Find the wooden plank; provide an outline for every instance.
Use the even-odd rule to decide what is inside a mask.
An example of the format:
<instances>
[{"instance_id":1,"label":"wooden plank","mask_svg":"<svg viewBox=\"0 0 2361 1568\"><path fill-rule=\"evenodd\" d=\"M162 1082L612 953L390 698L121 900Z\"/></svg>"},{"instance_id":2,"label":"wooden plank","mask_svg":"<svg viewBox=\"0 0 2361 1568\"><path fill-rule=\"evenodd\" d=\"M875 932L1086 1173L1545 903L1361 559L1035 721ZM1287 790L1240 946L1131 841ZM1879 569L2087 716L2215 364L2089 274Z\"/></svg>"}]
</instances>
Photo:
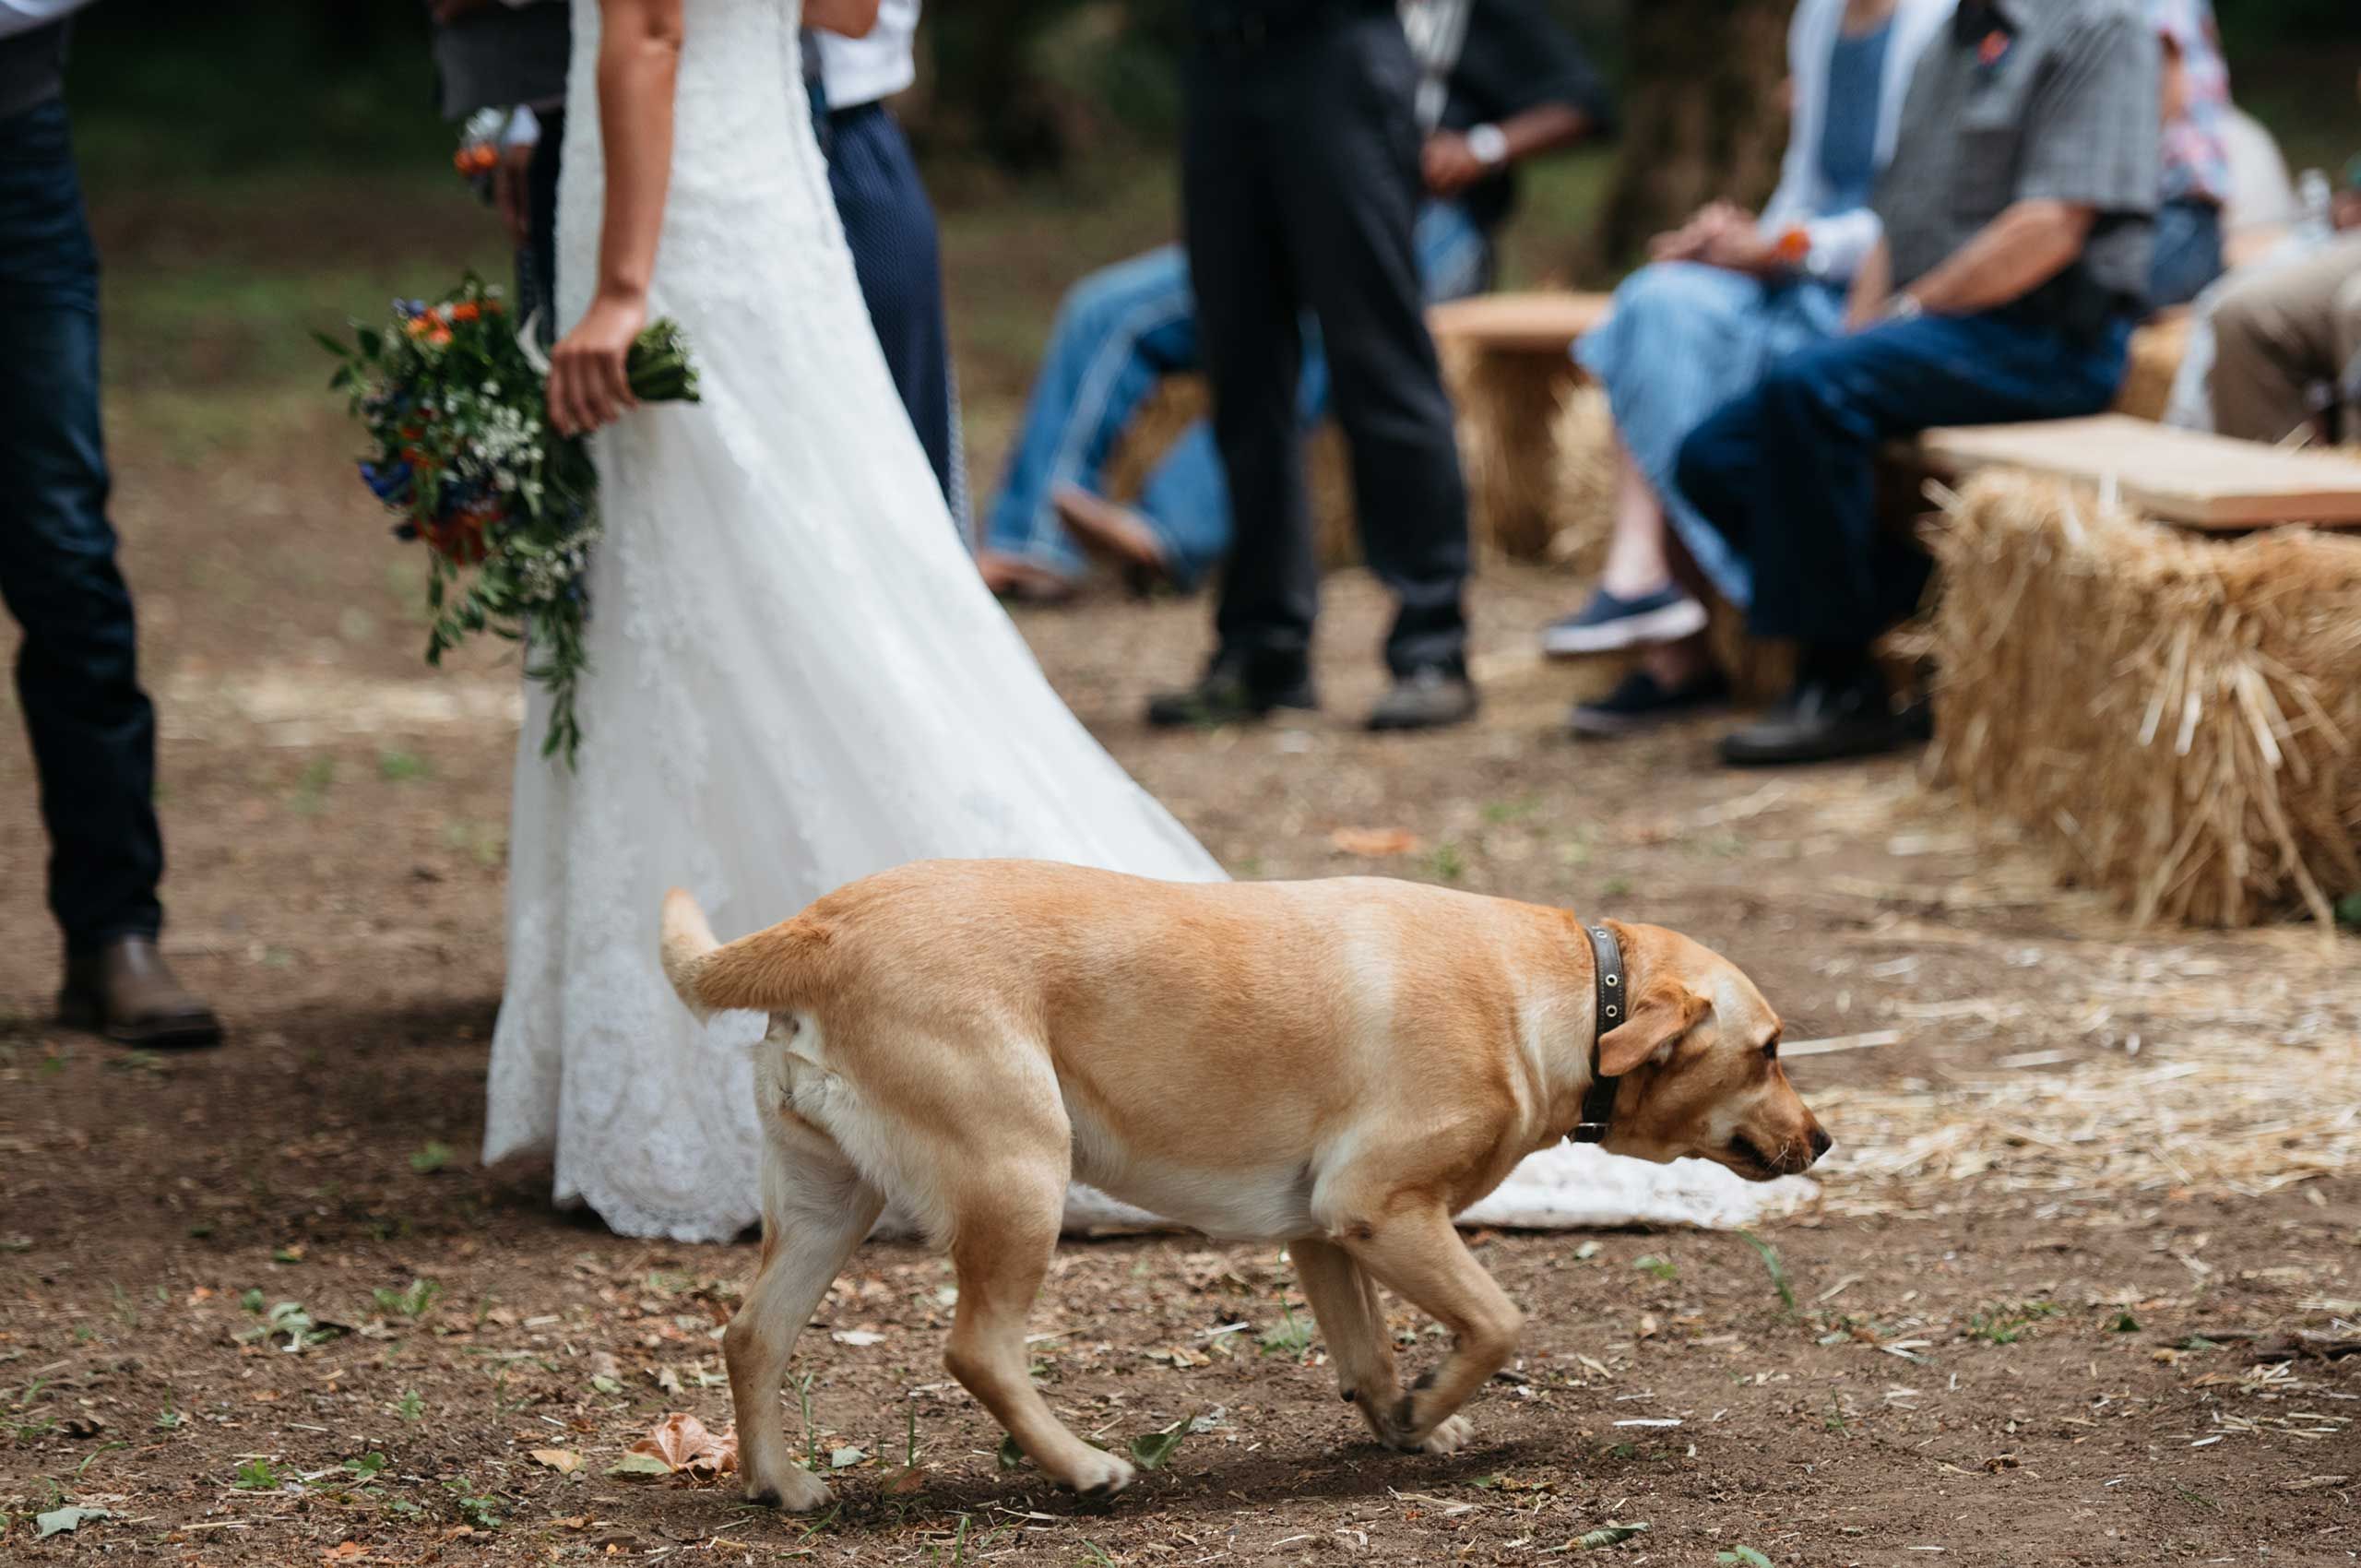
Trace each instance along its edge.
<instances>
[{"instance_id":1,"label":"wooden plank","mask_svg":"<svg viewBox=\"0 0 2361 1568\"><path fill-rule=\"evenodd\" d=\"M2008 467L2055 476L2104 489L2111 480L2125 505L2159 520L2192 529L2236 530L2296 522L2335 527L2361 526L2361 458L2346 452L2320 449L2292 450L2163 426L2117 413L2086 419L1928 431L1919 440L1920 452L1934 469L1960 477L1988 467Z\"/></svg>"},{"instance_id":2,"label":"wooden plank","mask_svg":"<svg viewBox=\"0 0 2361 1568\"><path fill-rule=\"evenodd\" d=\"M1491 351L1519 353L1564 354L1577 339L1604 322L1612 305L1611 295L1564 291L1535 291L1477 295L1432 306L1428 313L1430 330L1437 338Z\"/></svg>"}]
</instances>

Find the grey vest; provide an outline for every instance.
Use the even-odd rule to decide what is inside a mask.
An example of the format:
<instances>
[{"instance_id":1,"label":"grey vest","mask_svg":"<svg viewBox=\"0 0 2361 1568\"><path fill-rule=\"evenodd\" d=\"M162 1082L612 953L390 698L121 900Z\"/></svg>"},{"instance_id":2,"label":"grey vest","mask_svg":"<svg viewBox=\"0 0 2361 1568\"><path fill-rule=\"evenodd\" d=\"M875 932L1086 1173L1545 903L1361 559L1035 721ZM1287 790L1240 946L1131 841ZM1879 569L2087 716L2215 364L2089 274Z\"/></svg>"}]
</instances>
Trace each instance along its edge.
<instances>
[{"instance_id":1,"label":"grey vest","mask_svg":"<svg viewBox=\"0 0 2361 1568\"><path fill-rule=\"evenodd\" d=\"M10 118L45 103L62 93L67 24L61 20L0 41L0 120Z\"/></svg>"},{"instance_id":2,"label":"grey vest","mask_svg":"<svg viewBox=\"0 0 2361 1568\"><path fill-rule=\"evenodd\" d=\"M439 77L442 113L449 119L460 120L481 109L563 102L570 50L569 7L560 0L539 0L518 8L497 3L474 10L458 22L435 29L433 52Z\"/></svg>"}]
</instances>

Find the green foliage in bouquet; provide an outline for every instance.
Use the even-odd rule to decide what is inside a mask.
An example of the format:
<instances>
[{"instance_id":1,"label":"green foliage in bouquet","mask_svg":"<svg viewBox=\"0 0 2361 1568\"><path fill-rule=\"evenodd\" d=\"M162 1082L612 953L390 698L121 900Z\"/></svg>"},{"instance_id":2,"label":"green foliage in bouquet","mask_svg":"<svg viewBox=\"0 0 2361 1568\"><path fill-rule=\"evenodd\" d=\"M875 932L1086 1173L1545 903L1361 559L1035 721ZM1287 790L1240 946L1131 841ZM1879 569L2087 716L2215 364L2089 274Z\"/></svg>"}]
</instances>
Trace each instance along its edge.
<instances>
[{"instance_id":1,"label":"green foliage in bouquet","mask_svg":"<svg viewBox=\"0 0 2361 1568\"><path fill-rule=\"evenodd\" d=\"M587 665L584 633L589 608L584 580L599 531L596 468L582 439L558 434L547 422L545 366L524 342L497 290L472 275L435 303L398 300L384 330L354 323L353 341L314 334L339 362L329 387L345 393L372 445L359 470L372 493L402 520L394 532L430 548L428 662L486 630L523 645L527 674L550 693L550 718L542 753L574 763L580 741L574 695ZM641 333L626 362L633 393L641 402L697 401L697 374L677 324L661 319Z\"/></svg>"}]
</instances>

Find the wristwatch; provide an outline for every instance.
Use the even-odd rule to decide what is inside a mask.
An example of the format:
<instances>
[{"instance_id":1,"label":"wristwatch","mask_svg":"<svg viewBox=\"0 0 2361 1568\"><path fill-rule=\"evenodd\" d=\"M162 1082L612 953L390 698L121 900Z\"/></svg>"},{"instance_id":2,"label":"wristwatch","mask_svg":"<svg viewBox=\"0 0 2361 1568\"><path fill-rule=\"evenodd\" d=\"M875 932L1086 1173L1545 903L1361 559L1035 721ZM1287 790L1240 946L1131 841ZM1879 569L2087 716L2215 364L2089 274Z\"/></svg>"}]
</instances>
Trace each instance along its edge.
<instances>
[{"instance_id":1,"label":"wristwatch","mask_svg":"<svg viewBox=\"0 0 2361 1568\"><path fill-rule=\"evenodd\" d=\"M1506 161L1509 149L1505 135L1496 124L1483 124L1473 127L1465 133L1465 138L1469 150L1478 162L1489 168L1497 168Z\"/></svg>"},{"instance_id":2,"label":"wristwatch","mask_svg":"<svg viewBox=\"0 0 2361 1568\"><path fill-rule=\"evenodd\" d=\"M1880 319L1887 322L1907 322L1918 319L1925 314L1923 304L1916 295L1906 291L1895 293L1889 301L1880 315Z\"/></svg>"}]
</instances>

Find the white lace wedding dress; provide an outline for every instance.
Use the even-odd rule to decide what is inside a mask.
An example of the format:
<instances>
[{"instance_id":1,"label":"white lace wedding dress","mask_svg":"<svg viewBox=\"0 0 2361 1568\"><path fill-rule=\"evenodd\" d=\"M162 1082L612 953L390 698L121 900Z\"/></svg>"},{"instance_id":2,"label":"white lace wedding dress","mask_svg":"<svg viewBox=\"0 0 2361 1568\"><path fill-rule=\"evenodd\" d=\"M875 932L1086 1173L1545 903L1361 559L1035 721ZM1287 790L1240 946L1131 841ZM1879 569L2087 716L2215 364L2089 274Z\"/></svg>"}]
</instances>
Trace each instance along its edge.
<instances>
[{"instance_id":1,"label":"white lace wedding dress","mask_svg":"<svg viewBox=\"0 0 2361 1568\"><path fill-rule=\"evenodd\" d=\"M688 885L729 936L773 923L845 881L920 857L1049 858L1189 881L1224 874L1195 840L1118 767L1060 701L963 552L872 335L808 120L792 0L687 0L671 178L650 311L680 321L701 366L703 402L636 411L596 438L606 532L589 577L591 671L577 696L585 737L575 773L539 755L546 710L528 700L513 797L506 993L492 1043L484 1158L553 1150L557 1200L585 1202L617 1231L688 1241L729 1239L757 1219L759 1158L747 1052L761 1020L727 1016L701 1028L676 1001L658 965L657 908L669 885ZM1578 1201L1554 1211L1535 1188L1514 1219L1728 1218L1738 1182L1711 1201L1692 1196L1719 1168L1668 1172L1572 1149L1520 1171ZM586 309L596 267L603 181L596 84L598 0L577 0L559 219L562 322ZM1125 1211L1079 1192L1071 1222L1121 1220Z\"/></svg>"}]
</instances>

